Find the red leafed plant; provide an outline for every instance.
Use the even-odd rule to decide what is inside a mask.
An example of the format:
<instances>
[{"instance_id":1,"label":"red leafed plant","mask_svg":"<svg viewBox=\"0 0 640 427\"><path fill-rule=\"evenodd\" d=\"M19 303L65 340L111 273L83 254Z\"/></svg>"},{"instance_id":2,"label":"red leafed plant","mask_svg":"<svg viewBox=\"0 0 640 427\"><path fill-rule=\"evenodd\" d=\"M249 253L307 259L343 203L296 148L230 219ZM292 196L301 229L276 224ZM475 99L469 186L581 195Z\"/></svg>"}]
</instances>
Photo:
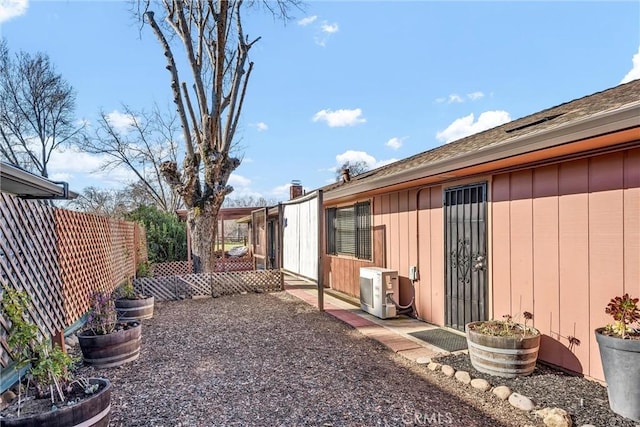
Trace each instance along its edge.
<instances>
[{"instance_id":1,"label":"red leafed plant","mask_svg":"<svg viewBox=\"0 0 640 427\"><path fill-rule=\"evenodd\" d=\"M618 336L623 339L629 338L631 336L638 336L640 333L631 326L635 323L640 323L640 309L638 306L639 298L631 298L627 292L622 297L618 296L611 299L605 310L606 313L612 316L614 320L613 324L607 325L606 329L610 334Z\"/></svg>"}]
</instances>

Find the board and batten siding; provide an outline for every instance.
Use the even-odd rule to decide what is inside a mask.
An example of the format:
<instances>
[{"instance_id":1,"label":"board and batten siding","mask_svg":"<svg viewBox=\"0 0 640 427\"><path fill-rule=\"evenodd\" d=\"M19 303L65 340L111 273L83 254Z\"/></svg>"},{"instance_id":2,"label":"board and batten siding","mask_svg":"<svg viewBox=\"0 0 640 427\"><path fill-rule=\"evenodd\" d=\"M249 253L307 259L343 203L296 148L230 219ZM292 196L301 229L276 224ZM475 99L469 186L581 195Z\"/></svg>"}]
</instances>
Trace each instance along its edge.
<instances>
[{"instance_id":1,"label":"board and batten siding","mask_svg":"<svg viewBox=\"0 0 640 427\"><path fill-rule=\"evenodd\" d=\"M410 266L419 266L419 279L414 285L416 296L415 303L419 318L426 321L439 324L444 323L444 242L442 208L442 191L440 187L433 188L413 189L376 196L372 199L373 225L373 260L369 261L360 260L350 257L328 255L325 259L325 286L330 284L333 289L358 297L360 267L378 266L398 271L400 291L400 305L409 305L414 292L408 276Z\"/></svg>"},{"instance_id":2,"label":"board and batten siding","mask_svg":"<svg viewBox=\"0 0 640 427\"><path fill-rule=\"evenodd\" d=\"M509 173L494 175L491 182L491 260L493 318L499 318L504 314L512 314L517 320L525 310L534 313L534 324L543 334L539 355L540 359L600 380L604 378L594 330L612 321L603 310L611 298L627 292L633 296L640 296L640 148ZM579 339L580 344L571 344L570 337Z\"/></svg>"}]
</instances>

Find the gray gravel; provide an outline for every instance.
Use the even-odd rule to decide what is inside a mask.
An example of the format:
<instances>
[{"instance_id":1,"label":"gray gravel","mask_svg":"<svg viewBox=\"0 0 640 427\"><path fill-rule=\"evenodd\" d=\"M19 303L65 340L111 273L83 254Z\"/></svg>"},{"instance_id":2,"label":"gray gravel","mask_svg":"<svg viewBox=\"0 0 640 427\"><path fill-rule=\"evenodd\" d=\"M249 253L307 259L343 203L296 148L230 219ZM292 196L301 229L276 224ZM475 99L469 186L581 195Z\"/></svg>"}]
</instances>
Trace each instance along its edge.
<instances>
[{"instance_id":1,"label":"gray gravel","mask_svg":"<svg viewBox=\"0 0 640 427\"><path fill-rule=\"evenodd\" d=\"M471 364L468 355L464 354L437 358L438 363L448 364L458 370L464 370L470 373L472 377L485 379L495 386L500 385L507 385L511 390L532 398L536 404L537 409L548 407L558 407L567 411L571 415L574 426L591 425L598 427L639 427L639 424L616 414L611 411L609 406L606 388L598 383L584 378L566 373L538 362L534 371L531 375L512 379L502 378L498 379L489 375L476 371Z\"/></svg>"},{"instance_id":2,"label":"gray gravel","mask_svg":"<svg viewBox=\"0 0 640 427\"><path fill-rule=\"evenodd\" d=\"M85 366L80 369L82 376L107 376L113 383L111 426L393 426L416 425L485 426L539 426L541 422L490 395L459 384L438 373L429 371L399 356L326 313L322 313L284 292L269 294L250 294L208 299L156 303L154 319L144 320L141 356L138 360L118 368L99 370Z\"/></svg>"}]
</instances>

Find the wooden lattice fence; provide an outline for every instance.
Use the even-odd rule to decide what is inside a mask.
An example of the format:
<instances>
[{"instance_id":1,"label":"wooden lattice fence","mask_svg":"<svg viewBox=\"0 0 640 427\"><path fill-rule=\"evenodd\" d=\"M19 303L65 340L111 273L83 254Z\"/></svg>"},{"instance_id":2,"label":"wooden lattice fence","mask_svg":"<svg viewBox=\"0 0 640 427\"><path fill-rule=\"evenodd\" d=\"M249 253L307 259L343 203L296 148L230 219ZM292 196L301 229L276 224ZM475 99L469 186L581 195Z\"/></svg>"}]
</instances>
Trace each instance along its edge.
<instances>
[{"instance_id":1,"label":"wooden lattice fence","mask_svg":"<svg viewBox=\"0 0 640 427\"><path fill-rule=\"evenodd\" d=\"M150 272L152 277L163 277L168 276L185 275L193 273L193 263L190 261L174 261L172 262L156 263L151 266L151 270Z\"/></svg>"},{"instance_id":2,"label":"wooden lattice fence","mask_svg":"<svg viewBox=\"0 0 640 427\"><path fill-rule=\"evenodd\" d=\"M216 296L239 294L243 292L266 292L279 291L283 289L283 276L280 270L264 270L254 271L233 271L154 277L139 278L134 280L134 286L137 292L152 296L157 300L176 300L204 296Z\"/></svg>"},{"instance_id":3,"label":"wooden lattice fence","mask_svg":"<svg viewBox=\"0 0 640 427\"><path fill-rule=\"evenodd\" d=\"M48 338L76 322L88 309L88 294L94 290L111 291L125 279L134 275L137 263L146 262L144 228L133 223L115 220L106 217L54 208L39 201L27 201L5 194L0 194L0 277L2 284L29 293L34 307L30 314L31 318L39 327L41 334ZM7 343L8 323L3 316L0 320L0 368L7 367L10 362Z\"/></svg>"},{"instance_id":4,"label":"wooden lattice fence","mask_svg":"<svg viewBox=\"0 0 640 427\"><path fill-rule=\"evenodd\" d=\"M151 265L151 276L153 277L178 276L192 274L193 272L193 263L190 261L175 261L171 262L159 263ZM214 264L214 272L245 271L253 270L253 263L251 255L249 255L242 257L229 257L217 259Z\"/></svg>"}]
</instances>

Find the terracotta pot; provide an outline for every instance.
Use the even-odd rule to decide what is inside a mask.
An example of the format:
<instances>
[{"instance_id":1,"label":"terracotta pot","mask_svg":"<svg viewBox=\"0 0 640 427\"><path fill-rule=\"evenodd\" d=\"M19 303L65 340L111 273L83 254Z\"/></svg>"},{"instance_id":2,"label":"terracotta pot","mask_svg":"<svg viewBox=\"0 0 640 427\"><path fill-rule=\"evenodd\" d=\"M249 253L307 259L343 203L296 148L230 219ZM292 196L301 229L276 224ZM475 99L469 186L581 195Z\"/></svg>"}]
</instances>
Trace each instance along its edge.
<instances>
[{"instance_id":1,"label":"terracotta pot","mask_svg":"<svg viewBox=\"0 0 640 427\"><path fill-rule=\"evenodd\" d=\"M78 334L79 343L83 356L83 360L86 364L94 366L97 368L108 368L122 365L123 364L135 360L139 357L141 338L141 324L136 322L130 322L130 327L105 335L94 335L88 331L82 332Z\"/></svg>"},{"instance_id":2,"label":"terracotta pot","mask_svg":"<svg viewBox=\"0 0 640 427\"><path fill-rule=\"evenodd\" d=\"M531 374L535 368L540 344L540 333L536 331L536 334L521 337L505 336L495 336L483 334L474 330L473 327L484 322L471 322L465 326L469 355L473 367L480 372L500 377L512 378Z\"/></svg>"},{"instance_id":3,"label":"terracotta pot","mask_svg":"<svg viewBox=\"0 0 640 427\"><path fill-rule=\"evenodd\" d=\"M99 378L89 378L90 384L104 384L105 386L95 394L87 398L72 406L61 406L57 410L31 416L15 418L2 418L2 427L25 427L90 426L105 427L109 425L111 404L111 384L108 380Z\"/></svg>"}]
</instances>

